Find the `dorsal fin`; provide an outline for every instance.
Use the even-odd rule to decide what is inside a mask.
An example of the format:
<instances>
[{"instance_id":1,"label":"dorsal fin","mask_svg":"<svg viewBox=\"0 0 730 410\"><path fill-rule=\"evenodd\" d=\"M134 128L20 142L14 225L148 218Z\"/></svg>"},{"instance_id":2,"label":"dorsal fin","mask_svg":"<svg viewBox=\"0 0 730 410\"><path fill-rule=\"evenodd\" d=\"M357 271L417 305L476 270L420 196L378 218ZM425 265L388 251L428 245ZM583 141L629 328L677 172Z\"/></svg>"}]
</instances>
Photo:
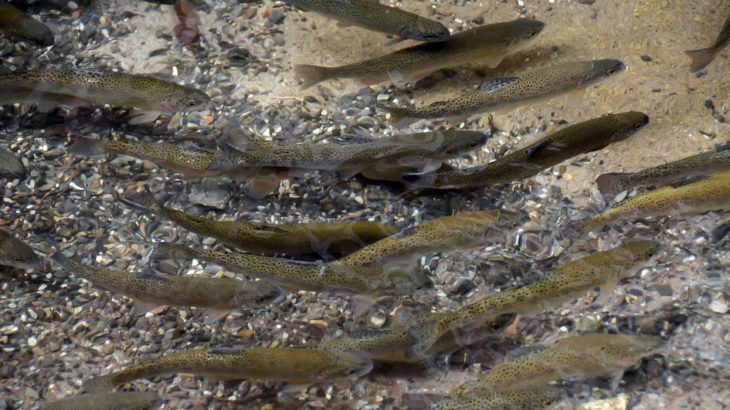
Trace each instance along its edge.
<instances>
[{"instance_id":1,"label":"dorsal fin","mask_svg":"<svg viewBox=\"0 0 730 410\"><path fill-rule=\"evenodd\" d=\"M136 276L137 279L150 280L156 280L163 281L169 278L169 276L151 269L149 269L142 271L138 272Z\"/></svg>"},{"instance_id":2,"label":"dorsal fin","mask_svg":"<svg viewBox=\"0 0 730 410\"><path fill-rule=\"evenodd\" d=\"M241 347L229 346L221 346L217 347L209 348L208 352L211 354L230 354L234 355L241 354L245 351L245 349Z\"/></svg>"},{"instance_id":3,"label":"dorsal fin","mask_svg":"<svg viewBox=\"0 0 730 410\"><path fill-rule=\"evenodd\" d=\"M488 92L493 92L503 88L512 84L520 80L520 77L490 77L485 79L479 87L480 90Z\"/></svg>"}]
</instances>

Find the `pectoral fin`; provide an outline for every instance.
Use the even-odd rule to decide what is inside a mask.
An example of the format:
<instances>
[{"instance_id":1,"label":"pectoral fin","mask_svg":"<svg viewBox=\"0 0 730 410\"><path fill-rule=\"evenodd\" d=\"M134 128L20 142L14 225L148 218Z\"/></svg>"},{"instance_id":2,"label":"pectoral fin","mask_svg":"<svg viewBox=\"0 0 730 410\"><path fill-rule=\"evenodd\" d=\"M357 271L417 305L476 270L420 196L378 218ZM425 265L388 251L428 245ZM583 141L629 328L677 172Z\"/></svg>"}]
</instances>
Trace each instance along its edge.
<instances>
[{"instance_id":1,"label":"pectoral fin","mask_svg":"<svg viewBox=\"0 0 730 410\"><path fill-rule=\"evenodd\" d=\"M159 117L161 113L156 111L135 111L131 114L134 116L131 120L130 118L129 124L135 125L140 124L150 123L154 121Z\"/></svg>"},{"instance_id":2,"label":"pectoral fin","mask_svg":"<svg viewBox=\"0 0 730 410\"><path fill-rule=\"evenodd\" d=\"M139 300L135 300L132 310L132 315L143 315L155 309L161 305L155 303L144 301Z\"/></svg>"},{"instance_id":3,"label":"pectoral fin","mask_svg":"<svg viewBox=\"0 0 730 410\"><path fill-rule=\"evenodd\" d=\"M259 199L264 197L270 194L276 190L279 186L279 182L277 179L268 177L258 177L260 178L255 178L248 184L247 191L248 195L255 199Z\"/></svg>"},{"instance_id":4,"label":"pectoral fin","mask_svg":"<svg viewBox=\"0 0 730 410\"><path fill-rule=\"evenodd\" d=\"M336 24L337 27L340 28L345 28L353 26L353 23L343 20L338 20Z\"/></svg>"},{"instance_id":5,"label":"pectoral fin","mask_svg":"<svg viewBox=\"0 0 730 410\"><path fill-rule=\"evenodd\" d=\"M225 310L210 308L205 308L204 312L205 317L204 322L206 325L212 325L216 323L223 318L227 316L230 312L230 310Z\"/></svg>"},{"instance_id":6,"label":"pectoral fin","mask_svg":"<svg viewBox=\"0 0 730 410\"><path fill-rule=\"evenodd\" d=\"M368 311L377 301L374 297L367 295L357 295L351 298L351 309L353 313L354 318L359 318L364 316Z\"/></svg>"}]
</instances>

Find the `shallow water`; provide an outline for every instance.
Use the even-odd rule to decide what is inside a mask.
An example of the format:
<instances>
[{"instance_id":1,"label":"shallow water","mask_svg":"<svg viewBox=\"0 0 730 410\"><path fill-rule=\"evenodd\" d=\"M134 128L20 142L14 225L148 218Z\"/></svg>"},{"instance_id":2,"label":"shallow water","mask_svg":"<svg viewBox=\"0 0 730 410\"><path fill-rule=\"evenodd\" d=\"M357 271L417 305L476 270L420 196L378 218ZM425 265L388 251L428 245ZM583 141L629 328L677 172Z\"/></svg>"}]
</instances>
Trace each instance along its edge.
<instances>
[{"instance_id":1,"label":"shallow water","mask_svg":"<svg viewBox=\"0 0 730 410\"><path fill-rule=\"evenodd\" d=\"M440 21L454 32L480 24L530 17L547 23L539 38L494 70L464 66L416 86L383 84L365 89L349 80L333 80L303 91L291 68L294 63L338 65L376 56L406 44L386 47L387 36L355 27L341 28L327 18L267 1L261 5L208 0L195 2L201 39L193 48L184 47L172 32L177 20L171 8L142 2L100 1L91 6L41 8L32 12L56 32L56 44L47 50L0 37L1 66L115 68L132 73L156 73L203 90L213 98L215 122L206 126L197 113L186 116L181 127L169 131L166 124L129 126L109 109L58 110L48 115L5 105L0 111L0 145L22 158L30 173L24 180L3 180L0 225L48 256L54 252L50 235L88 263L125 269L147 269L154 241L173 241L192 246L216 246L216 240L196 235L165 220L131 210L118 197L147 184L169 206L212 218L288 223L335 220L376 220L402 227L456 212L500 207L528 212L531 220L509 232L509 240L486 247L422 259L422 268L433 273L435 288L401 298L380 300L364 319L353 319L347 298L324 293L294 292L278 305L262 310L237 310L216 326L205 325L197 309L166 308L141 316L132 315L130 299L103 291L80 279L63 277L56 268L29 274L4 268L0 297L0 408L28 408L37 402L76 395L84 380L160 354L198 346L313 346L340 331L391 326L399 312L409 309L453 310L480 297L533 281L561 264L636 237L659 240L663 247L653 264L619 285L606 303L585 296L554 311L523 319L510 331L453 354L450 361L429 369L412 366L381 366L363 379L313 385L298 393L279 392L283 383L247 381L232 383L179 375L134 382L128 388L162 394L165 408L398 408L402 394L413 392L447 392L467 380L475 380L493 364L560 337L593 330L657 335L667 339L666 349L627 372L616 392L606 380L571 381L555 408L577 408L595 400L611 399L615 408L724 408L730 406L729 240L713 244L710 233L727 215L719 211L690 217L664 217L614 224L608 232L576 238L564 233L571 221L594 215L606 206L593 181L602 173L636 171L699 153L730 141L730 50L725 49L701 75L690 74L684 50L711 45L730 9L729 1L584 1L403 1L399 7ZM649 114L651 123L630 139L565 162L524 181L468 193L404 194L399 188L355 179L343 182L324 172L284 181L276 193L260 200L247 196L242 185L225 180L185 181L173 172L130 157L84 158L66 153L75 136L133 135L212 148L225 122L234 122L233 136L294 142L353 135L355 125L378 137L395 133L375 103L404 104L410 99L432 101L457 86L477 85L484 76L511 75L559 62L615 57L628 65L627 71L589 88L579 100L566 96L493 115L497 131L486 147L452 163L463 167L482 164L564 126L611 112L638 110ZM196 260L159 267L184 274L224 274L221 267ZM459 126L470 130L487 129L487 115L474 117ZM445 121L425 121L409 129L445 128Z\"/></svg>"}]
</instances>

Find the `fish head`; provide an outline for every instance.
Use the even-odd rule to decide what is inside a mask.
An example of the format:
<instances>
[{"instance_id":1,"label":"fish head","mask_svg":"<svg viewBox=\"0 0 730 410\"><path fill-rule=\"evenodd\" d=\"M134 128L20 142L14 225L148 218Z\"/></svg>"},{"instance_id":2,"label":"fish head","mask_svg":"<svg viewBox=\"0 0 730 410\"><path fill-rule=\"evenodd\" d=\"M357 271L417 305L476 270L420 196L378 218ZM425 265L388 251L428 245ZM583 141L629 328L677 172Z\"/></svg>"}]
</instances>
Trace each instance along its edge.
<instances>
[{"instance_id":1,"label":"fish head","mask_svg":"<svg viewBox=\"0 0 730 410\"><path fill-rule=\"evenodd\" d=\"M616 114L613 116L616 122L614 134L611 138L611 142L615 142L623 140L629 137L649 123L649 117L645 113L633 111Z\"/></svg>"},{"instance_id":2,"label":"fish head","mask_svg":"<svg viewBox=\"0 0 730 410\"><path fill-rule=\"evenodd\" d=\"M181 89L164 98L159 102L160 108L166 112L176 112L193 111L203 109L209 105L211 100L209 96L200 90L188 87L181 87Z\"/></svg>"},{"instance_id":3,"label":"fish head","mask_svg":"<svg viewBox=\"0 0 730 410\"><path fill-rule=\"evenodd\" d=\"M593 333L565 338L558 341L553 350L568 354L573 357L583 358L598 363L601 367L623 369L631 366L643 358L656 352L663 344L662 339L652 336L643 336L620 334L611 334Z\"/></svg>"},{"instance_id":4,"label":"fish head","mask_svg":"<svg viewBox=\"0 0 730 410\"><path fill-rule=\"evenodd\" d=\"M472 150L484 145L490 136L484 132L470 131L460 131L450 130L448 131L442 132L443 137L440 149L442 155L449 156L455 156Z\"/></svg>"},{"instance_id":5,"label":"fish head","mask_svg":"<svg viewBox=\"0 0 730 410\"><path fill-rule=\"evenodd\" d=\"M414 24L404 24L398 32L401 37L428 42L443 41L450 38L450 33L448 29L440 23L429 19L422 18L418 18Z\"/></svg>"},{"instance_id":6,"label":"fish head","mask_svg":"<svg viewBox=\"0 0 730 410\"><path fill-rule=\"evenodd\" d=\"M651 263L661 248L658 243L650 240L631 240L623 242L623 245L615 249L614 257L611 262L626 269L622 277L626 275L633 275L639 269Z\"/></svg>"},{"instance_id":7,"label":"fish head","mask_svg":"<svg viewBox=\"0 0 730 410\"><path fill-rule=\"evenodd\" d=\"M544 29L545 24L541 21L529 19L518 19L508 23L511 25L507 35L508 46L513 52L516 46L520 46L533 39Z\"/></svg>"},{"instance_id":8,"label":"fish head","mask_svg":"<svg viewBox=\"0 0 730 410\"><path fill-rule=\"evenodd\" d=\"M621 61L613 59L602 59L600 60L594 60L590 62L588 69L583 79L583 86L594 84L606 78L622 72L626 70L626 65ZM580 65L576 65L576 67L580 67Z\"/></svg>"},{"instance_id":9,"label":"fish head","mask_svg":"<svg viewBox=\"0 0 730 410\"><path fill-rule=\"evenodd\" d=\"M359 378L369 373L373 368L373 362L368 358L360 354L343 351L330 351L334 356L334 360L328 365L323 368L318 372L318 376L324 380L335 378Z\"/></svg>"},{"instance_id":10,"label":"fish head","mask_svg":"<svg viewBox=\"0 0 730 410\"><path fill-rule=\"evenodd\" d=\"M28 270L37 269L43 266L44 262L42 258L29 246L2 230L0 230L0 265L13 267L19 269L23 269Z\"/></svg>"}]
</instances>

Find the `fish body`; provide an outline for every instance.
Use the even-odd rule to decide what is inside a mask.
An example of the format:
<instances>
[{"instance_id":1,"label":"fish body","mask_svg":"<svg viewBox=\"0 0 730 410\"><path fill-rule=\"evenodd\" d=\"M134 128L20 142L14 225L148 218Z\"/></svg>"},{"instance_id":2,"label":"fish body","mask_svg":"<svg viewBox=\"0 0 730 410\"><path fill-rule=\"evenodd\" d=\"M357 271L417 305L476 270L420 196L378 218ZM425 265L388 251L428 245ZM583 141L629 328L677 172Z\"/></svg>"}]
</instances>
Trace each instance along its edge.
<instances>
[{"instance_id":1,"label":"fish body","mask_svg":"<svg viewBox=\"0 0 730 410\"><path fill-rule=\"evenodd\" d=\"M304 89L326 80L337 78L347 78L358 79L369 85L390 80L416 80L440 69L471 63L485 63L491 68L498 66L505 56L518 50L543 30L544 23L527 19L517 20L481 26L452 35L448 40L411 46L386 55L352 64L336 67L324 67L309 65L295 65L294 70L303 81Z\"/></svg>"},{"instance_id":2,"label":"fish body","mask_svg":"<svg viewBox=\"0 0 730 410\"><path fill-rule=\"evenodd\" d=\"M161 400L160 396L153 392L119 392L117 393L103 393L82 395L45 403L40 406L40 410L95 410L99 409L112 410L146 410L155 408L160 404Z\"/></svg>"},{"instance_id":3,"label":"fish body","mask_svg":"<svg viewBox=\"0 0 730 410\"><path fill-rule=\"evenodd\" d=\"M260 282L247 282L230 278L213 278L190 276L173 276L151 273L137 273L84 265L72 259L65 258L60 251L53 255L53 259L66 271L87 280L96 286L106 290L122 294L134 299L140 309L144 311L161 305L180 306L189 306L206 308L211 318L220 318L231 310L244 306L260 307L268 305L281 296L281 289L271 284Z\"/></svg>"},{"instance_id":4,"label":"fish body","mask_svg":"<svg viewBox=\"0 0 730 410\"><path fill-rule=\"evenodd\" d=\"M621 61L608 59L576 62L541 68L518 76L487 79L477 90L469 90L452 99L435 102L421 107L406 108L379 106L390 113L392 122L397 126L405 125L416 119L443 118L463 118L474 114L509 109L532 102L551 98L587 87L625 70L626 66Z\"/></svg>"},{"instance_id":5,"label":"fish body","mask_svg":"<svg viewBox=\"0 0 730 410\"><path fill-rule=\"evenodd\" d=\"M19 10L13 6L7 3L2 3L0 6L0 31L4 32L19 38L31 40L36 42L44 46L51 46L54 42L54 34L46 25L24 14Z\"/></svg>"},{"instance_id":6,"label":"fish body","mask_svg":"<svg viewBox=\"0 0 730 410\"><path fill-rule=\"evenodd\" d=\"M471 394L467 397L464 396L443 400L426 407L431 410L535 410L546 408L552 402L559 398L561 394L560 390L555 388L545 388L541 389L522 390L512 391L486 391Z\"/></svg>"},{"instance_id":7,"label":"fish body","mask_svg":"<svg viewBox=\"0 0 730 410\"><path fill-rule=\"evenodd\" d=\"M135 197L123 199L123 202L133 207L170 220L190 231L215 238L227 244L250 252L272 256L284 254L294 257L306 255L317 255L326 259L351 253L365 245L382 239L398 231L390 225L366 221L331 223L273 224L236 221L219 221L188 214L184 212L166 207L156 202L150 193L146 192Z\"/></svg>"},{"instance_id":8,"label":"fish body","mask_svg":"<svg viewBox=\"0 0 730 410\"><path fill-rule=\"evenodd\" d=\"M423 223L418 226L407 228L396 234L380 240L334 262L333 264L356 266L381 266L387 269L395 268L408 269L413 269L415 260L423 256L436 252L445 252L453 250L475 247L505 237L500 225L504 222L513 220L515 216L501 211L476 211L474 212L462 212L451 216L447 216Z\"/></svg>"},{"instance_id":9,"label":"fish body","mask_svg":"<svg viewBox=\"0 0 730 410\"><path fill-rule=\"evenodd\" d=\"M13 267L13 268L30 270L42 267L44 263L43 259L30 247L6 231L0 228L0 265Z\"/></svg>"},{"instance_id":10,"label":"fish body","mask_svg":"<svg viewBox=\"0 0 730 410\"><path fill-rule=\"evenodd\" d=\"M531 177L548 168L578 155L602 149L612 143L625 140L647 124L650 118L641 112L625 112L618 114L609 114L566 127L524 148L515 150L511 153L485 166L464 170L452 170L407 174L402 177L410 186L437 189L450 189L473 188L498 185Z\"/></svg>"},{"instance_id":11,"label":"fish body","mask_svg":"<svg viewBox=\"0 0 730 410\"><path fill-rule=\"evenodd\" d=\"M205 349L199 348L166 355L153 359L134 364L116 372L89 380L83 384L84 390L90 392L109 391L115 387L138 379L178 373L186 373L220 379L241 379L282 381L296 383L321 382L339 378L355 378L369 373L373 366L370 360L354 353L322 350L311 348L254 348L242 350Z\"/></svg>"},{"instance_id":12,"label":"fish body","mask_svg":"<svg viewBox=\"0 0 730 410\"><path fill-rule=\"evenodd\" d=\"M662 346L662 341L659 337L618 334L604 334L594 333L584 335L568 337L558 341L552 346L540 351L523 356L515 360L495 366L475 383L467 383L452 393L458 396L472 396L481 390L498 391L516 391L543 387L552 381L578 376L587 377L613 377L616 385L626 369L632 366L643 358L656 352Z\"/></svg>"},{"instance_id":13,"label":"fish body","mask_svg":"<svg viewBox=\"0 0 730 410\"><path fill-rule=\"evenodd\" d=\"M15 157L12 153L4 149L0 149L0 178L21 178L25 176L26 171L25 167L20 160Z\"/></svg>"},{"instance_id":14,"label":"fish body","mask_svg":"<svg viewBox=\"0 0 730 410\"><path fill-rule=\"evenodd\" d=\"M730 205L730 173L720 173L703 180L676 187L668 186L640 194L616 204L586 222L582 228L584 232L601 229L610 223L619 220L633 220L652 216L675 215L693 215L715 210L727 209Z\"/></svg>"},{"instance_id":15,"label":"fish body","mask_svg":"<svg viewBox=\"0 0 730 410\"><path fill-rule=\"evenodd\" d=\"M728 16L725 21L721 30L714 42L711 46L703 49L684 51L692 60L690 66L690 72L696 72L701 70L708 66L714 59L730 42L730 16Z\"/></svg>"},{"instance_id":16,"label":"fish body","mask_svg":"<svg viewBox=\"0 0 730 410\"><path fill-rule=\"evenodd\" d=\"M301 9L312 11L338 20L344 23L352 24L375 31L396 35L402 38L429 42L447 40L450 35L449 30L439 22L396 8L383 5L379 1L361 0L285 0L286 3Z\"/></svg>"},{"instance_id":17,"label":"fish body","mask_svg":"<svg viewBox=\"0 0 730 410\"><path fill-rule=\"evenodd\" d=\"M643 170L635 173L610 173L599 176L596 181L599 190L608 203L620 193L641 186L662 186L688 178L707 176L717 173L730 172L730 148L706 152L679 160Z\"/></svg>"}]
</instances>

